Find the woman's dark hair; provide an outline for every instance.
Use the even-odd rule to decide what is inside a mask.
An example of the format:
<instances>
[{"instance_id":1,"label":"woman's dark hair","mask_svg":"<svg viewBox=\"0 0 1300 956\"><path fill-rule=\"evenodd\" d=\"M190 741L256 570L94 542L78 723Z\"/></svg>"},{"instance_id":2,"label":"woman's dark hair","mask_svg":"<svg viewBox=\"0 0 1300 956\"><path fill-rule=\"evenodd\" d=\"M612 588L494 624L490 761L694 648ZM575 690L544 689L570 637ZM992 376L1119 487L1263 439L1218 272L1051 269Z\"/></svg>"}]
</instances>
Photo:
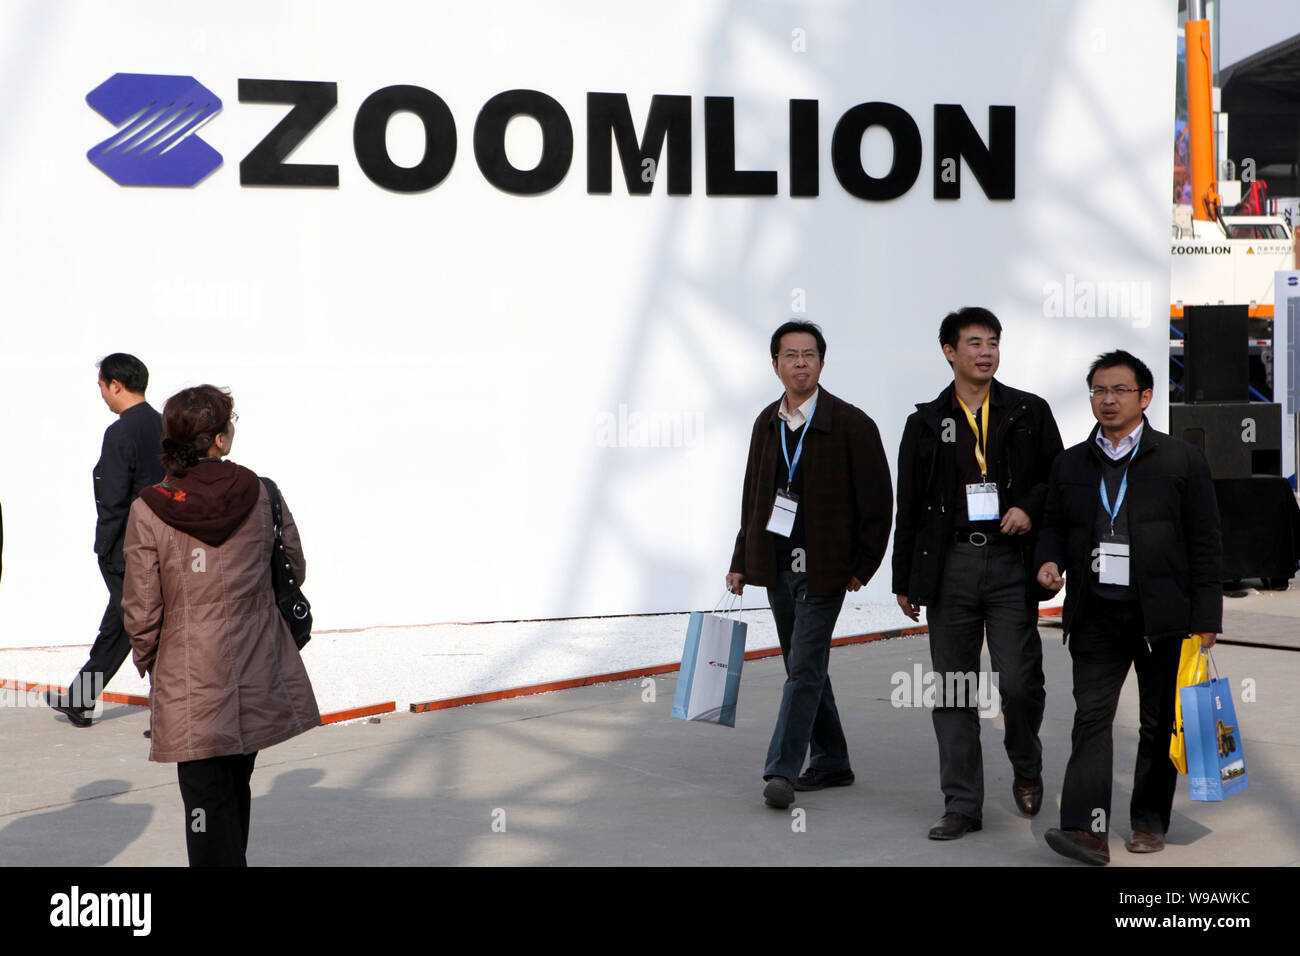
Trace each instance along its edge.
<instances>
[{"instance_id":1,"label":"woman's dark hair","mask_svg":"<svg viewBox=\"0 0 1300 956\"><path fill-rule=\"evenodd\" d=\"M225 432L233 414L234 402L228 390L207 384L184 389L169 398L164 405L162 413L163 437L163 453L161 460L168 472L176 476L182 476L207 453L217 435Z\"/></svg>"}]
</instances>

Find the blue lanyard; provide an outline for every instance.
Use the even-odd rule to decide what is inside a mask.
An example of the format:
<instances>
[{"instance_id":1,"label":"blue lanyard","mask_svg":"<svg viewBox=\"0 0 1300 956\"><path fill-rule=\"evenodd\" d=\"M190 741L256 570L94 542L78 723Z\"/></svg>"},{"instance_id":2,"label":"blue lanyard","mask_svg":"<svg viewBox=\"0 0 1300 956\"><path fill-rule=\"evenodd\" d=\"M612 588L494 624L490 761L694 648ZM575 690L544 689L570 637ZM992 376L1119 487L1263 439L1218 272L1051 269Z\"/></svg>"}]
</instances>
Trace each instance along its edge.
<instances>
[{"instance_id":1,"label":"blue lanyard","mask_svg":"<svg viewBox=\"0 0 1300 956\"><path fill-rule=\"evenodd\" d=\"M1111 531L1114 532L1114 525L1126 494L1128 470L1139 447L1135 446L1129 457L1129 464L1125 469L1117 495L1115 507L1112 511L1109 501L1104 473L1100 482L1100 493L1102 505L1110 519Z\"/></svg>"},{"instance_id":2,"label":"blue lanyard","mask_svg":"<svg viewBox=\"0 0 1300 956\"><path fill-rule=\"evenodd\" d=\"M816 406L817 399L814 399L812 408L808 414L801 432L801 436L792 461L789 454L786 435L789 428L785 422L780 423L781 440L783 456L787 465L787 492L792 483L794 473L800 458L804 440L807 434Z\"/></svg>"}]
</instances>

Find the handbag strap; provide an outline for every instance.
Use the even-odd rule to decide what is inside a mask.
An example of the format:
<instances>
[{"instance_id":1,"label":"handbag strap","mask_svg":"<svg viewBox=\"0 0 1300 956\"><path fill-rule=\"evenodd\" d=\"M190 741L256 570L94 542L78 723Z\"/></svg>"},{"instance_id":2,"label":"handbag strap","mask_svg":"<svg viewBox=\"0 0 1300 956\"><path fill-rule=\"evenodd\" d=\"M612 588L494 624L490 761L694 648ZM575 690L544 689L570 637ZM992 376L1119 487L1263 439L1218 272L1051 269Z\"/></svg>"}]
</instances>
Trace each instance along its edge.
<instances>
[{"instance_id":1,"label":"handbag strap","mask_svg":"<svg viewBox=\"0 0 1300 956\"><path fill-rule=\"evenodd\" d=\"M280 497L277 486L273 480L262 475L260 479L267 489L270 501L275 535L278 540L281 536L282 516Z\"/></svg>"}]
</instances>

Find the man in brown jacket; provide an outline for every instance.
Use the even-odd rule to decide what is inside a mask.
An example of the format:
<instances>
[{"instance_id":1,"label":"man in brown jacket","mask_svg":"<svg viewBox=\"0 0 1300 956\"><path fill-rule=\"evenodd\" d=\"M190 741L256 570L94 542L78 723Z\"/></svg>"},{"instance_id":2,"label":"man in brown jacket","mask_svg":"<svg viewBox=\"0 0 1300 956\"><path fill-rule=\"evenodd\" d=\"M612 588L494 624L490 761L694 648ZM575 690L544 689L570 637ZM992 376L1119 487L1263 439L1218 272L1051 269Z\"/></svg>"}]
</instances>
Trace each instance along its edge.
<instances>
[{"instance_id":1,"label":"man in brown jacket","mask_svg":"<svg viewBox=\"0 0 1300 956\"><path fill-rule=\"evenodd\" d=\"M770 806L783 810L794 801L794 791L849 785L854 779L828 673L830 640L846 591L857 591L870 579L883 559L891 524L893 496L888 463L875 423L859 409L818 388L827 344L816 324L791 320L775 330L770 345L774 371L786 388L782 398L761 411L753 427L742 497L742 516L726 586L738 595L746 584L766 587L777 627L787 678L764 772L764 800ZM798 775L810 750L809 770Z\"/></svg>"}]
</instances>

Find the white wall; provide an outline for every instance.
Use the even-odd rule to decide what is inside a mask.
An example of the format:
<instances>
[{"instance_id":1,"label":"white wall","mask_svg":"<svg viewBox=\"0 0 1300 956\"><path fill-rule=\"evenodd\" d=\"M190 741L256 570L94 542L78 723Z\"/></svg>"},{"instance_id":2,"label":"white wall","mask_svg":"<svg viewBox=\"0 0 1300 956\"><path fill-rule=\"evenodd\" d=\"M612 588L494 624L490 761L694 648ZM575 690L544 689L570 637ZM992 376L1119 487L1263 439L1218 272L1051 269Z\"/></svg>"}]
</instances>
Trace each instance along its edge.
<instances>
[{"instance_id":1,"label":"white wall","mask_svg":"<svg viewBox=\"0 0 1300 956\"><path fill-rule=\"evenodd\" d=\"M1168 136L1173 97L1173 5L1100 0L943 5L945 18L923 19L906 3L565 3L71 2L8 1L0 15L7 109L0 113L0 293L3 309L0 496L6 517L0 645L90 641L105 599L91 550L94 516L90 473L109 414L96 393L94 360L111 351L135 352L150 366L155 407L180 386L208 381L232 387L241 417L234 459L278 480L303 532L318 627L666 611L714 604L731 554L749 426L758 410L780 394L766 351L771 330L789 316L795 288L831 343L822 384L875 417L893 460L905 415L949 380L935 337L942 315L967 303L991 307L1006 325L1001 379L1052 400L1069 444L1091 427L1082 375L1096 352L1122 346L1146 356L1165 395L1168 282ZM224 111L198 134L224 154L225 164L193 190L117 186L84 157L112 128L84 102L86 93L117 71L192 74L224 99ZM586 92L627 92L639 130L653 92L692 96L694 194L628 197L617 168L611 197L586 193ZM387 193L360 173L350 140L357 107L374 89L404 82L437 91L455 115L460 149L448 180L425 194ZM574 126L574 162L564 182L542 197L509 196L485 182L472 156L473 121L489 96L521 86L559 99ZM240 188L237 165L286 110L237 101L238 77L337 81L339 105L290 160L340 165L337 190ZM902 105L921 127L924 163L916 186L894 202L866 203L843 191L830 168L831 131L843 111L872 99ZM967 169L959 202L932 198L933 104L961 103L984 136L988 105L1017 107L1017 192L1014 201L988 201ZM703 96L735 96L738 168L778 170L780 195L766 199L705 196ZM787 100L820 100L820 197L788 196ZM1048 287L1109 282L1145 289L1148 312L1094 317L1051 315ZM684 425L684 448L602 447L600 424L621 409ZM419 125L400 115L388 130L394 157L417 160ZM526 120L512 125L511 155L524 167L539 148ZM875 129L863 141L868 171L888 168L887 136ZM867 592L889 602L887 572ZM792 31L805 30L806 51L792 50Z\"/></svg>"}]
</instances>

